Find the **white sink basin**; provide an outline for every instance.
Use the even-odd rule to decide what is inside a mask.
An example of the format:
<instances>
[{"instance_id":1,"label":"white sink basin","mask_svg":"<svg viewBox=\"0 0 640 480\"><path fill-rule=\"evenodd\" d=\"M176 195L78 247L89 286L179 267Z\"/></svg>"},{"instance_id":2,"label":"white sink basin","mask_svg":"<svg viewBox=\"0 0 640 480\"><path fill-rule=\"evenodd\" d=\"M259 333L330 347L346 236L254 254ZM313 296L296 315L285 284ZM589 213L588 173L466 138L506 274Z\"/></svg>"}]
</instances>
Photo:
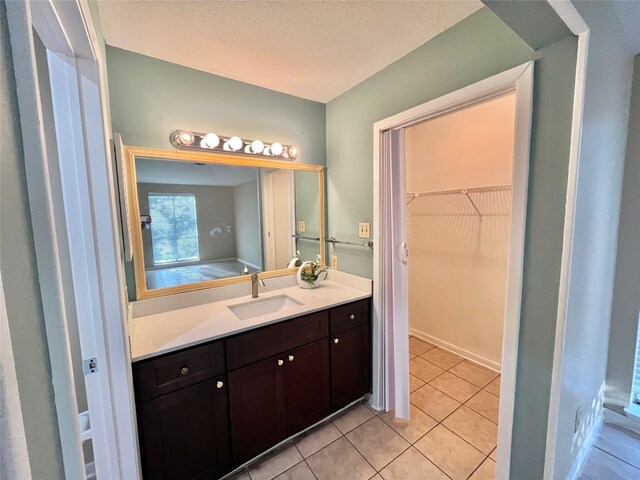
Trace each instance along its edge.
<instances>
[{"instance_id":1,"label":"white sink basin","mask_svg":"<svg viewBox=\"0 0 640 480\"><path fill-rule=\"evenodd\" d=\"M228 306L238 319L243 320L262 316L300 306L302 304L286 295L277 296L249 301L244 303Z\"/></svg>"}]
</instances>

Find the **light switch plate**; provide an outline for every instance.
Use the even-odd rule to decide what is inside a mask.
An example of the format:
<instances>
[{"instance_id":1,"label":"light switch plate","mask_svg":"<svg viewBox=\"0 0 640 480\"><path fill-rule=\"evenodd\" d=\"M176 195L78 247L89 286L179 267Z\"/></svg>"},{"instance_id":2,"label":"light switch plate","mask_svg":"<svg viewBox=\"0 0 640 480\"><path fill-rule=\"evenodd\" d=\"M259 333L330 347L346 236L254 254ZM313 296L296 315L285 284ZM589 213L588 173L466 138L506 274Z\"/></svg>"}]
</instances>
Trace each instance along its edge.
<instances>
[{"instance_id":1,"label":"light switch plate","mask_svg":"<svg viewBox=\"0 0 640 480\"><path fill-rule=\"evenodd\" d=\"M299 233L304 233L305 231L305 221L300 220L298 223L297 229Z\"/></svg>"},{"instance_id":2,"label":"light switch plate","mask_svg":"<svg viewBox=\"0 0 640 480\"><path fill-rule=\"evenodd\" d=\"M370 237L370 223L359 223L359 237L361 238L365 238L369 239Z\"/></svg>"},{"instance_id":3,"label":"light switch plate","mask_svg":"<svg viewBox=\"0 0 640 480\"><path fill-rule=\"evenodd\" d=\"M337 255L331 255L330 261L330 265L331 269L338 270L338 259Z\"/></svg>"}]
</instances>

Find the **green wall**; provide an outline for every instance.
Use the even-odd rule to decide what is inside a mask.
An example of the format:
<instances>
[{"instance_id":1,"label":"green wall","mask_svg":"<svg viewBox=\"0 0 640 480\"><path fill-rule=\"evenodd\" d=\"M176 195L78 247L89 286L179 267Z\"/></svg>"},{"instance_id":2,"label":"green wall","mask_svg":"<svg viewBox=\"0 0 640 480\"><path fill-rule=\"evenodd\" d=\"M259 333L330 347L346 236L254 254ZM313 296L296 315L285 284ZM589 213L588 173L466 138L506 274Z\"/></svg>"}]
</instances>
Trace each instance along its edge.
<instances>
[{"instance_id":1,"label":"green wall","mask_svg":"<svg viewBox=\"0 0 640 480\"><path fill-rule=\"evenodd\" d=\"M518 371L511 466L511 479L542 479L543 473L561 262L577 42L575 38L568 37L536 52L489 10L484 8L329 103L327 107L327 145L329 233L348 240L357 237L357 222L372 221L373 145L373 126L375 122L535 58L534 98L527 219L525 241L524 277L518 360ZM372 254L365 251L345 248L336 250L340 269L372 277ZM549 31L542 29L534 45L548 45ZM531 16L520 20L534 24L541 19ZM514 9L520 2L511 2Z\"/></svg>"},{"instance_id":2,"label":"green wall","mask_svg":"<svg viewBox=\"0 0 640 480\"><path fill-rule=\"evenodd\" d=\"M5 1L0 1L0 227L0 266L19 392L32 477L37 480L42 479L64 478L62 455L55 407L47 342L40 293L27 191L23 149L15 81L9 37Z\"/></svg>"},{"instance_id":3,"label":"green wall","mask_svg":"<svg viewBox=\"0 0 640 480\"><path fill-rule=\"evenodd\" d=\"M558 301L566 200L577 39L570 37L536 52L528 196L519 345L518 352L518 369L511 463L511 479L537 479L543 476Z\"/></svg>"},{"instance_id":4,"label":"green wall","mask_svg":"<svg viewBox=\"0 0 640 480\"><path fill-rule=\"evenodd\" d=\"M326 165L325 108L323 104L185 67L113 47L107 46L106 51L110 109L112 131L120 133L126 145L173 149L168 136L174 130L183 128L198 131L252 138L298 145L302 152L297 162L318 165ZM132 265L126 265L129 299L135 299Z\"/></svg>"},{"instance_id":5,"label":"green wall","mask_svg":"<svg viewBox=\"0 0 640 480\"><path fill-rule=\"evenodd\" d=\"M106 50L112 125L113 131L121 134L125 144L140 146L173 149L169 141L169 134L176 129L184 128L192 130L245 137L298 145L302 152L297 162L320 165L325 165L325 104L307 100L181 66L124 50L108 46Z\"/></svg>"},{"instance_id":6,"label":"green wall","mask_svg":"<svg viewBox=\"0 0 640 480\"><path fill-rule=\"evenodd\" d=\"M523 63L531 58L532 50L487 9L483 8L477 12L356 86L327 104L327 146L328 234L342 240L358 241L358 222L373 222L373 123ZM339 269L371 278L373 269L373 252L361 247L336 246Z\"/></svg>"}]
</instances>

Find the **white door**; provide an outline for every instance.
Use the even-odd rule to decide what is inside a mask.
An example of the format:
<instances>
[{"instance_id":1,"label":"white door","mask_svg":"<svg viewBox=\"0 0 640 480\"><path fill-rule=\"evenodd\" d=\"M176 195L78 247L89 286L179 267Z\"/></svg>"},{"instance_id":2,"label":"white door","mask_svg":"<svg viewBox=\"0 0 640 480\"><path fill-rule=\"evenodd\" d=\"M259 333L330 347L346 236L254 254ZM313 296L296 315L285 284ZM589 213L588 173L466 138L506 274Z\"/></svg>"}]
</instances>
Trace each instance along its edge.
<instances>
[{"instance_id":1,"label":"white door","mask_svg":"<svg viewBox=\"0 0 640 480\"><path fill-rule=\"evenodd\" d=\"M115 202L114 186L107 127L105 86L99 49L88 6L77 1L57 2L7 2L24 144L25 165L38 272L46 327L64 466L68 478L96 477L103 479L140 477L130 361L127 339L127 312ZM82 445L86 440L92 443L88 459L84 457ZM88 412L79 412L79 406L85 402Z\"/></svg>"},{"instance_id":2,"label":"white door","mask_svg":"<svg viewBox=\"0 0 640 480\"><path fill-rule=\"evenodd\" d=\"M409 372L408 355L395 354L395 352L408 352L408 268L407 264L409 252L406 240L406 210L404 201L406 194L404 151L404 129L384 131L380 136L379 155L376 178L377 190L381 194L376 198L374 215L379 219L374 225L379 254L374 258L374 275L379 281L374 283L374 321L381 327L374 329L374 358L378 360L374 366L374 378L378 378L384 388L374 390L374 407L395 411L396 418L409 419Z\"/></svg>"},{"instance_id":3,"label":"white door","mask_svg":"<svg viewBox=\"0 0 640 480\"><path fill-rule=\"evenodd\" d=\"M285 269L293 256L292 241L293 210L292 185L293 172L285 170L273 170L268 172L263 172L262 178L263 216L263 228L265 244L265 270Z\"/></svg>"}]
</instances>

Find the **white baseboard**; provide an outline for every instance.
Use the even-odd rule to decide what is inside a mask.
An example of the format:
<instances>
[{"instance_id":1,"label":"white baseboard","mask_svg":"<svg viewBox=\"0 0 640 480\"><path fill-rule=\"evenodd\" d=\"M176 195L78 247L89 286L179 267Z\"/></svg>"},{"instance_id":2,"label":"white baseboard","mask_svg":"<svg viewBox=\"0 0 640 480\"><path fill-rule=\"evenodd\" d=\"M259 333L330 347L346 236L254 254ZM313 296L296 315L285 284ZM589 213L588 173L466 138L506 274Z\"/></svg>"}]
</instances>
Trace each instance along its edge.
<instances>
[{"instance_id":1,"label":"white baseboard","mask_svg":"<svg viewBox=\"0 0 640 480\"><path fill-rule=\"evenodd\" d=\"M413 328L409 328L410 335L426 341L465 358L476 363L499 373L501 372L501 363L486 358L462 348L449 343Z\"/></svg>"},{"instance_id":2,"label":"white baseboard","mask_svg":"<svg viewBox=\"0 0 640 480\"><path fill-rule=\"evenodd\" d=\"M592 425L591 429L587 435L586 435L581 447L577 453L565 480L576 480L580 474L598 436L602 427L603 421L603 415L601 407L599 413Z\"/></svg>"},{"instance_id":3,"label":"white baseboard","mask_svg":"<svg viewBox=\"0 0 640 480\"><path fill-rule=\"evenodd\" d=\"M623 411L625 413L619 413L608 408L604 408L604 419L605 423L622 427L640 435L640 416L636 415L635 411L631 411L629 407L625 407Z\"/></svg>"},{"instance_id":4,"label":"white baseboard","mask_svg":"<svg viewBox=\"0 0 640 480\"><path fill-rule=\"evenodd\" d=\"M262 267L246 261L240 258L236 258L235 260L248 266L249 267L250 267L257 270L262 270Z\"/></svg>"}]
</instances>

